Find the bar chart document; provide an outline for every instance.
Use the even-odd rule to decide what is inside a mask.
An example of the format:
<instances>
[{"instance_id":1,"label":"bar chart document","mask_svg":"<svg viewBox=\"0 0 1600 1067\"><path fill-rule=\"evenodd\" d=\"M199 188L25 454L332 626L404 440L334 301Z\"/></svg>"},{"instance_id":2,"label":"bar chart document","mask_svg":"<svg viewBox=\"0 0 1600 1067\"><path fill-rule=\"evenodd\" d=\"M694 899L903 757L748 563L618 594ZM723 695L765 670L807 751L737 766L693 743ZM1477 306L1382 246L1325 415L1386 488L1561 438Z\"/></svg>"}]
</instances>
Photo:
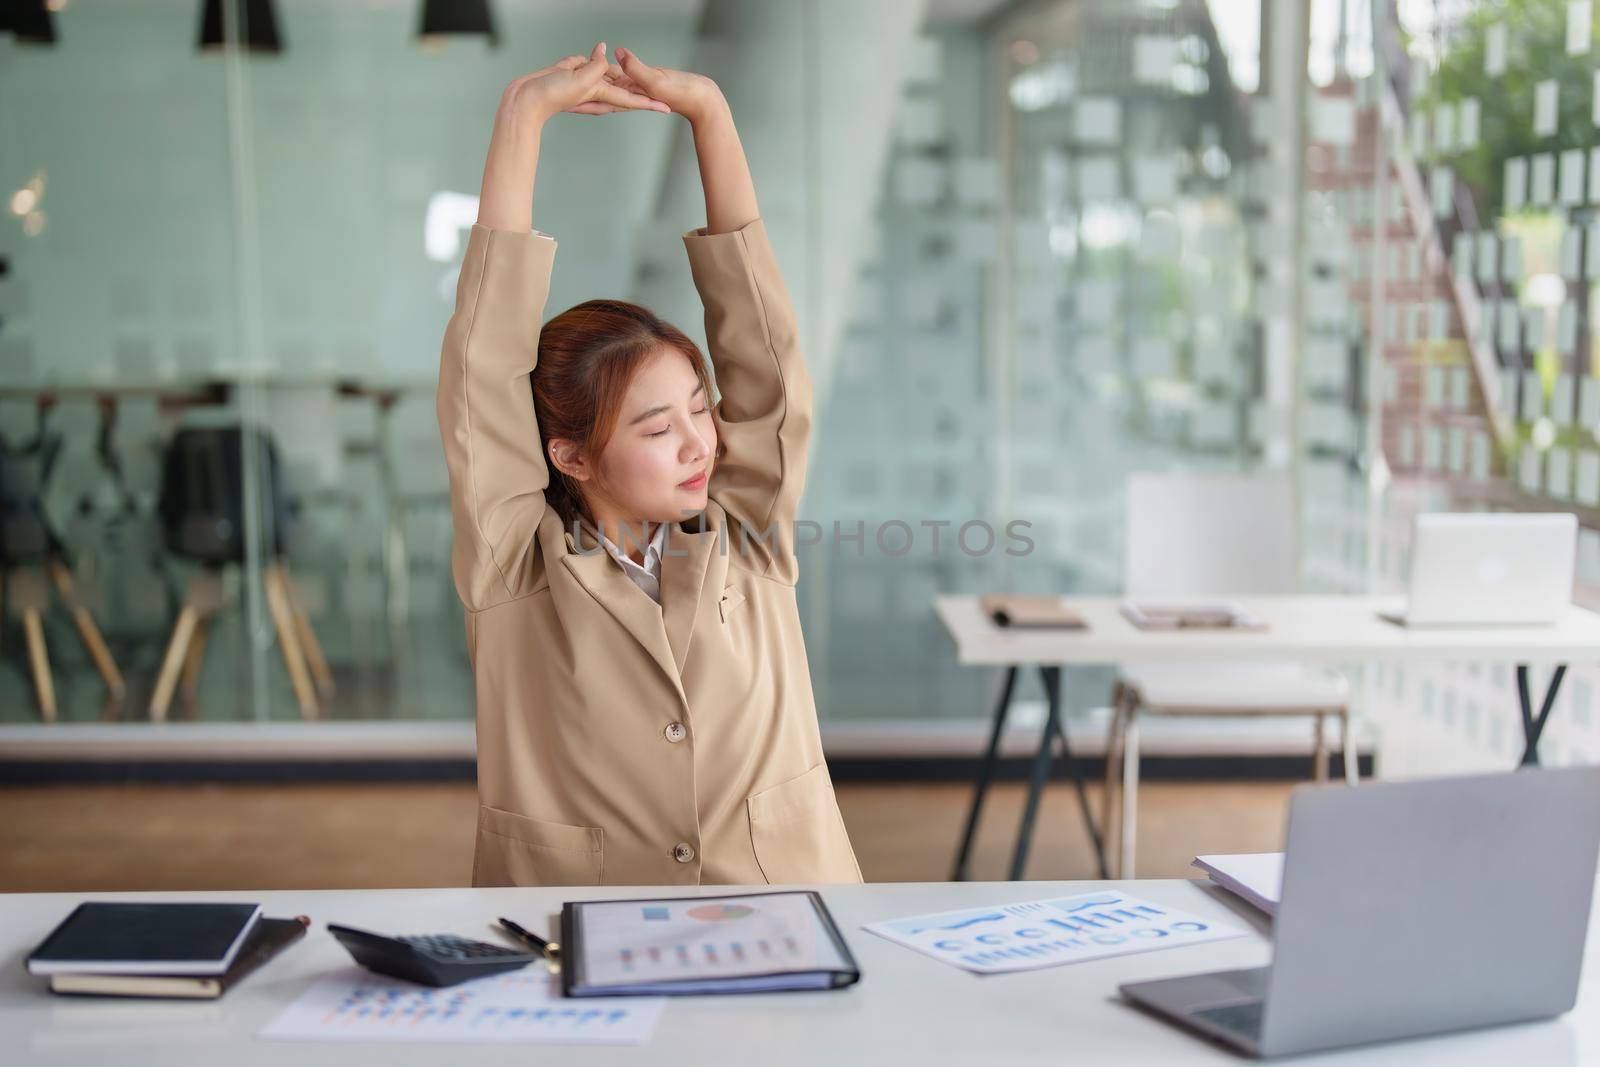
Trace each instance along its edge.
<instances>
[{"instance_id":1,"label":"bar chart document","mask_svg":"<svg viewBox=\"0 0 1600 1067\"><path fill-rule=\"evenodd\" d=\"M944 912L864 925L863 929L963 969L983 974L1034 969L1242 936L1247 930L1113 891L1062 898Z\"/></svg>"},{"instance_id":2,"label":"bar chart document","mask_svg":"<svg viewBox=\"0 0 1600 1067\"><path fill-rule=\"evenodd\" d=\"M657 997L574 1002L561 996L556 979L540 967L495 975L439 989L377 975L351 966L321 977L258 1034L268 1040L355 1042L465 1042L644 1045L651 1037L666 1001Z\"/></svg>"}]
</instances>

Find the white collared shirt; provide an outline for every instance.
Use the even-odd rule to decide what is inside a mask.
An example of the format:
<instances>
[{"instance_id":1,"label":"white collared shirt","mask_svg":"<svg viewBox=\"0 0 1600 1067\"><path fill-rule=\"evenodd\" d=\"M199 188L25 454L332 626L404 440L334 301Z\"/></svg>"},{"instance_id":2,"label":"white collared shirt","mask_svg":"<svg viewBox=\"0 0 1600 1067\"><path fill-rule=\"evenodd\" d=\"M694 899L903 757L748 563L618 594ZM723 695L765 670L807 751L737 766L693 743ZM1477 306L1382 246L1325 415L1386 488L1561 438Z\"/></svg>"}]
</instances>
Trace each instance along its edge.
<instances>
[{"instance_id":1,"label":"white collared shirt","mask_svg":"<svg viewBox=\"0 0 1600 1067\"><path fill-rule=\"evenodd\" d=\"M636 563L604 534L586 521L581 524L600 540L607 551L618 563L629 578L655 602L660 603L660 582L659 577L667 524L663 522L656 524L657 528L645 549L643 565ZM624 534L626 540L632 540Z\"/></svg>"}]
</instances>

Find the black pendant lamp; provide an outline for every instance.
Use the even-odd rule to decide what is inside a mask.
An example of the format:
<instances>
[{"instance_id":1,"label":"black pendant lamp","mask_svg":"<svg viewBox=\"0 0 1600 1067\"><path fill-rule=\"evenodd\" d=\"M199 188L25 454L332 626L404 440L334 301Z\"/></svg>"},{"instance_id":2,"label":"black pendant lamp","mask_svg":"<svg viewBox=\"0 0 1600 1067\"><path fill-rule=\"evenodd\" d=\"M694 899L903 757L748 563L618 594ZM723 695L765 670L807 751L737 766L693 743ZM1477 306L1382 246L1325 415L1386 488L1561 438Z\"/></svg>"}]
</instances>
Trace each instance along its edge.
<instances>
[{"instance_id":1,"label":"black pendant lamp","mask_svg":"<svg viewBox=\"0 0 1600 1067\"><path fill-rule=\"evenodd\" d=\"M487 37L490 46L495 47L499 44L489 0L424 0L418 34L419 39L429 41L448 35L479 35Z\"/></svg>"},{"instance_id":2,"label":"black pendant lamp","mask_svg":"<svg viewBox=\"0 0 1600 1067\"><path fill-rule=\"evenodd\" d=\"M45 0L0 0L0 33L13 33L19 43L53 45L57 40L52 14Z\"/></svg>"},{"instance_id":3,"label":"black pendant lamp","mask_svg":"<svg viewBox=\"0 0 1600 1067\"><path fill-rule=\"evenodd\" d=\"M281 53L283 49L272 0L202 0L201 26L198 45L201 50L218 50L228 46L229 42L225 39L224 4L233 4L237 45L245 50L262 53Z\"/></svg>"}]
</instances>

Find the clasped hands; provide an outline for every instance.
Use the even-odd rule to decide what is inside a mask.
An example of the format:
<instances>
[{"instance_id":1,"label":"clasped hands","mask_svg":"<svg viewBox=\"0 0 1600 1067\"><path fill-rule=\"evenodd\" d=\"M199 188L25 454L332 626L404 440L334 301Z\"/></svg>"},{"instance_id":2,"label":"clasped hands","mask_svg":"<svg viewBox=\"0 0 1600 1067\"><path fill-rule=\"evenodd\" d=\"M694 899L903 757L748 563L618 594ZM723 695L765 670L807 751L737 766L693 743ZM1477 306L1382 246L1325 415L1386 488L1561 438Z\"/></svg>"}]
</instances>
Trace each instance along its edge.
<instances>
[{"instance_id":1,"label":"clasped hands","mask_svg":"<svg viewBox=\"0 0 1600 1067\"><path fill-rule=\"evenodd\" d=\"M619 46L614 53L618 62L607 61L605 42L598 43L587 58L573 54L548 67L517 78L506 88L505 99L520 110L526 110L541 122L557 113L602 114L620 111L643 110L681 114L693 123L723 99L720 90L710 78L694 73L649 66L628 49Z\"/></svg>"}]
</instances>

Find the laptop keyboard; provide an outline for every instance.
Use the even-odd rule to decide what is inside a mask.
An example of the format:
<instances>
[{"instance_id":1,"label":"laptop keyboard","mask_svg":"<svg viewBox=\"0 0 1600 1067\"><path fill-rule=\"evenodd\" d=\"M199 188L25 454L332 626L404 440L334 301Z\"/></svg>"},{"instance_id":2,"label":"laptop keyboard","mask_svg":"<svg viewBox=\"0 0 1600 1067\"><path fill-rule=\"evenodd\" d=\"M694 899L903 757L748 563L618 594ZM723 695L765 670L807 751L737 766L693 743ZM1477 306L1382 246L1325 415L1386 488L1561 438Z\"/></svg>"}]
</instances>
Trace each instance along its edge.
<instances>
[{"instance_id":1,"label":"laptop keyboard","mask_svg":"<svg viewBox=\"0 0 1600 1067\"><path fill-rule=\"evenodd\" d=\"M1255 999L1265 999L1271 972L1271 967L1259 967L1226 972L1219 972L1218 977L1224 979L1243 995Z\"/></svg>"},{"instance_id":2,"label":"laptop keyboard","mask_svg":"<svg viewBox=\"0 0 1600 1067\"><path fill-rule=\"evenodd\" d=\"M1264 1000L1256 1000L1194 1011L1194 1016L1222 1029L1254 1040L1259 1037L1264 1011Z\"/></svg>"}]
</instances>

